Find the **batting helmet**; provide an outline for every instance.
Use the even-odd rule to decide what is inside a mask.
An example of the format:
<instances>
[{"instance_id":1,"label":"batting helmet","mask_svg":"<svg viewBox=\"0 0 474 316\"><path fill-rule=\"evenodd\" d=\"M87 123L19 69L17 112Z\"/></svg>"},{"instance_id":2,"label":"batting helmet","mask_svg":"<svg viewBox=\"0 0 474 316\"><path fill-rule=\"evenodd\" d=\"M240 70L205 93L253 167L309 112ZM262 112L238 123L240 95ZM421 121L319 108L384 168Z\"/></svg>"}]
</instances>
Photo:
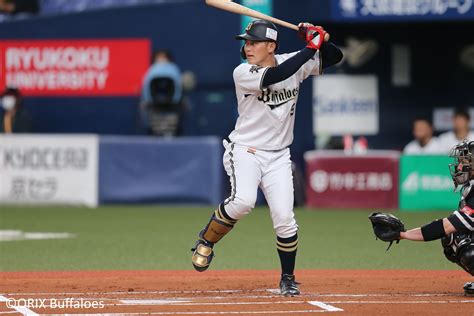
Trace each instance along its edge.
<instances>
[{"instance_id":1,"label":"batting helmet","mask_svg":"<svg viewBox=\"0 0 474 316\"><path fill-rule=\"evenodd\" d=\"M236 36L236 40L247 40L259 42L268 41L276 43L278 48L278 30L275 24L269 21L263 20L255 20L250 22L245 30L245 33ZM243 58L246 58L244 50L244 47L242 47L241 52Z\"/></svg>"}]
</instances>

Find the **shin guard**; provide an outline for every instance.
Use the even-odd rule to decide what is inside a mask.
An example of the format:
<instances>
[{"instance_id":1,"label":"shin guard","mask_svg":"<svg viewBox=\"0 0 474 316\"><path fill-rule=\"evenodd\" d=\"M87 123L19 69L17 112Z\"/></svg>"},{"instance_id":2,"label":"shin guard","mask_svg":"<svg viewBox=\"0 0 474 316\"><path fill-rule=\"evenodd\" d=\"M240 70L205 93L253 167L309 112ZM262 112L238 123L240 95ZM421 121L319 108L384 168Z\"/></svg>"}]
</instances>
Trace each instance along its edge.
<instances>
[{"instance_id":1,"label":"shin guard","mask_svg":"<svg viewBox=\"0 0 474 316\"><path fill-rule=\"evenodd\" d=\"M207 270L214 256L213 246L227 234L233 227L237 221L229 217L225 211L223 205L221 204L211 217L210 221L206 226L199 234L200 239L196 243L195 247L193 249L192 262L195 269L200 272Z\"/></svg>"}]
</instances>

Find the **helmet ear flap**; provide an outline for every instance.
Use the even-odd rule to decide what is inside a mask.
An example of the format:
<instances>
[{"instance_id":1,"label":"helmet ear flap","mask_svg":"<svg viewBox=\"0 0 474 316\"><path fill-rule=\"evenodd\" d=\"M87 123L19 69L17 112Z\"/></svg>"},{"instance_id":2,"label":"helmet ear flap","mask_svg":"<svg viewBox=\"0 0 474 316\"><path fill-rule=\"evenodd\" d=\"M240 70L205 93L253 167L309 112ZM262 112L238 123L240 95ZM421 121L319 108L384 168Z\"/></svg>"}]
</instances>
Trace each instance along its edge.
<instances>
[{"instance_id":1,"label":"helmet ear flap","mask_svg":"<svg viewBox=\"0 0 474 316\"><path fill-rule=\"evenodd\" d=\"M245 51L245 46L244 44L241 48L240 55L241 53L241 58L245 60L247 59Z\"/></svg>"}]
</instances>

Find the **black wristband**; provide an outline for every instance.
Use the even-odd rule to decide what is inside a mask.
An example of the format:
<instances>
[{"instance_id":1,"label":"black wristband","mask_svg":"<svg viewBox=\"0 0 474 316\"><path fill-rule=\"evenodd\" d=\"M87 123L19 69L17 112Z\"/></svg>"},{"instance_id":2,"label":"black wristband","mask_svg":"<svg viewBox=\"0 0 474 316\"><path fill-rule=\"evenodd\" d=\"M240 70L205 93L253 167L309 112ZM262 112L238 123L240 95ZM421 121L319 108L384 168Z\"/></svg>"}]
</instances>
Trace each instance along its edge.
<instances>
[{"instance_id":1,"label":"black wristband","mask_svg":"<svg viewBox=\"0 0 474 316\"><path fill-rule=\"evenodd\" d=\"M444 219L439 219L421 227L421 231L424 239L424 241L431 241L439 239L445 236L446 234L444 229L443 220Z\"/></svg>"}]
</instances>

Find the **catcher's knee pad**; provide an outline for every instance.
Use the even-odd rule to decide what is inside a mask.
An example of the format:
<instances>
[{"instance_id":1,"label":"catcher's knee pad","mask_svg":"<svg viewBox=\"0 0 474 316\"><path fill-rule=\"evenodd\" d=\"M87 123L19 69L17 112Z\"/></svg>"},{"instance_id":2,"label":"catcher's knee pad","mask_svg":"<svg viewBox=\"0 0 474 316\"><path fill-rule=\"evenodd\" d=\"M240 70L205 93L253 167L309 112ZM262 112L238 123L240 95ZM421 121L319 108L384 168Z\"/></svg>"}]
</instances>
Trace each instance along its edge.
<instances>
[{"instance_id":1,"label":"catcher's knee pad","mask_svg":"<svg viewBox=\"0 0 474 316\"><path fill-rule=\"evenodd\" d=\"M450 235L442 239L441 242L443 246L445 255L450 261L454 262L464 269L464 270L474 276L474 233L459 232Z\"/></svg>"},{"instance_id":2,"label":"catcher's knee pad","mask_svg":"<svg viewBox=\"0 0 474 316\"><path fill-rule=\"evenodd\" d=\"M460 265L468 272L472 275L474 276L474 245L471 241L471 244L464 247L460 249L459 254L459 265Z\"/></svg>"},{"instance_id":3,"label":"catcher's knee pad","mask_svg":"<svg viewBox=\"0 0 474 316\"><path fill-rule=\"evenodd\" d=\"M443 252L446 258L450 261L457 264L456 247L454 244L454 234L449 234L451 235L446 236L441 239L441 243L443 248Z\"/></svg>"}]
</instances>

